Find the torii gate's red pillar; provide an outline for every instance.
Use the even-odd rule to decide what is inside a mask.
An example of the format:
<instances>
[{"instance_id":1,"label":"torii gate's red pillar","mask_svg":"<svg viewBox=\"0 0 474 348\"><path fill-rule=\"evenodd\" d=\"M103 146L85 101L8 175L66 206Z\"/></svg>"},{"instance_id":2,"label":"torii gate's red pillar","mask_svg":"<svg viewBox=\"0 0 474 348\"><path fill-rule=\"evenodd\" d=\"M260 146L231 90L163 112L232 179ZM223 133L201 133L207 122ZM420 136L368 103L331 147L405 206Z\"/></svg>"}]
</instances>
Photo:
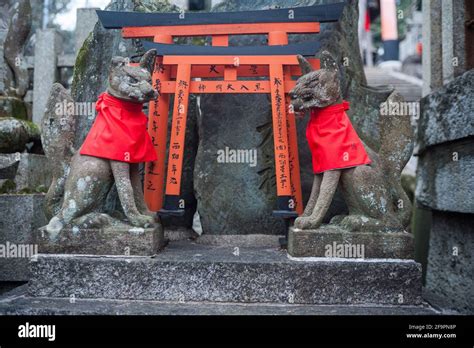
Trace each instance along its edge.
<instances>
[{"instance_id":1,"label":"torii gate's red pillar","mask_svg":"<svg viewBox=\"0 0 474 348\"><path fill-rule=\"evenodd\" d=\"M149 119L148 130L153 142L157 155L157 161L153 162L147 164L145 174L145 185L144 196L150 210L154 211L158 211L162 208L165 174L165 165L167 138L168 119L170 96L169 94L163 94L158 98L149 104ZM161 81L170 81L170 67L165 68L162 56L158 56L156 60L154 72L152 76L154 87L159 90L161 89ZM173 44L173 39L171 35L156 35L153 42L168 44ZM154 182L161 184L154 186Z\"/></svg>"},{"instance_id":2,"label":"torii gate's red pillar","mask_svg":"<svg viewBox=\"0 0 474 348\"><path fill-rule=\"evenodd\" d=\"M301 183L298 147L295 114L291 106L291 99L289 95L285 94L287 131L289 164L290 173L291 195L294 197L295 205L294 209L300 216L303 212L302 190ZM282 32L275 31L268 34L268 45L288 45L288 33L281 31ZM290 67L286 66L283 70L283 81L290 81L292 76ZM274 130L274 136L275 134L275 128Z\"/></svg>"}]
</instances>

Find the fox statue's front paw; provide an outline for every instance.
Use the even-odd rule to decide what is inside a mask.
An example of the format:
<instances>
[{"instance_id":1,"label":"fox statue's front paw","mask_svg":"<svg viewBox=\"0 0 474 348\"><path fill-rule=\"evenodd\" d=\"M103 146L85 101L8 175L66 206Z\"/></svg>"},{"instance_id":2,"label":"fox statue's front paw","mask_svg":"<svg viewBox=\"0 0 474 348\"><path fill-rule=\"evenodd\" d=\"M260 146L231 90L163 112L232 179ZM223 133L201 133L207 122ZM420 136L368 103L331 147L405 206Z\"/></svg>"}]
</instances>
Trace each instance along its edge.
<instances>
[{"instance_id":1,"label":"fox statue's front paw","mask_svg":"<svg viewBox=\"0 0 474 348\"><path fill-rule=\"evenodd\" d=\"M294 226L295 228L303 230L308 229L315 229L320 227L321 223L314 219L310 217L300 217L295 220Z\"/></svg>"},{"instance_id":2,"label":"fox statue's front paw","mask_svg":"<svg viewBox=\"0 0 474 348\"><path fill-rule=\"evenodd\" d=\"M154 224L155 220L153 216L145 215L141 214L137 214L135 215L129 215L128 218L129 222L134 226L138 227L142 227L146 228Z\"/></svg>"},{"instance_id":3,"label":"fox statue's front paw","mask_svg":"<svg viewBox=\"0 0 474 348\"><path fill-rule=\"evenodd\" d=\"M53 242L57 241L60 232L63 228L64 226L60 219L57 217L53 217L50 221L48 225L44 228L48 234L49 239Z\"/></svg>"}]
</instances>

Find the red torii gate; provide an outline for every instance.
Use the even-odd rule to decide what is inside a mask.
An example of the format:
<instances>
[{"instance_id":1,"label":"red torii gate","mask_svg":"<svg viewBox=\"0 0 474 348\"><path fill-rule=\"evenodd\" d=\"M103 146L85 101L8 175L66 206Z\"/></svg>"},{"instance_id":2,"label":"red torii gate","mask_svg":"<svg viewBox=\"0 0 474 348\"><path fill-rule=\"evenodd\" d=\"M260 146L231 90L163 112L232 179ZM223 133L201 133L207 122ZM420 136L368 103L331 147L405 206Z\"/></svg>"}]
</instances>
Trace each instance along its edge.
<instances>
[{"instance_id":1,"label":"red torii gate","mask_svg":"<svg viewBox=\"0 0 474 348\"><path fill-rule=\"evenodd\" d=\"M295 86L294 76L301 76L301 71L298 65L297 54L312 55L316 53L318 45L313 42L306 44L288 45L288 34L305 34L320 33L319 18L326 22L337 21L345 3L331 5L306 7L293 9L206 14L186 14L190 19L184 23L182 18L177 19L178 14L147 14L143 13L98 11L99 17L105 28L122 28L123 38L152 38L154 43L144 42L146 48L156 48L158 53L153 76L154 85L160 90L160 97L149 105L149 129L157 153L158 161L147 164L145 175L145 199L150 209L164 214L179 215L184 214L185 203L180 197L182 168L189 94L216 93L266 93L271 95L278 207L274 215L285 217L295 217L303 212L295 116L290 107L288 92ZM229 47L229 35L263 35L268 35L268 47ZM173 38L210 35L213 47L205 46L174 45ZM175 94L168 160L167 174L165 177L165 165L170 94ZM267 77L268 80L239 81L238 77ZM319 69L319 59L308 59L315 69ZM224 80L195 80L194 79L221 78ZM292 11L294 18L288 16Z\"/></svg>"}]
</instances>

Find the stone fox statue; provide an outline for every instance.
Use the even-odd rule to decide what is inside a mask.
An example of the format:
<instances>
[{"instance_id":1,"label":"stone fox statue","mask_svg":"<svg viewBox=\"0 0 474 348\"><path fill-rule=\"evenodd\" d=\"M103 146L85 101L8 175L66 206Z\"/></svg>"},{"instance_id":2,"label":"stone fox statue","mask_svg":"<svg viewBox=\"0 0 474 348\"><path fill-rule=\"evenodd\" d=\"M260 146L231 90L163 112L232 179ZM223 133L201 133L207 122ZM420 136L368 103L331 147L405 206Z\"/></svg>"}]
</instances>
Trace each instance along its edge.
<instances>
[{"instance_id":1,"label":"stone fox statue","mask_svg":"<svg viewBox=\"0 0 474 348\"><path fill-rule=\"evenodd\" d=\"M122 208L128 221L132 226L145 227L154 223L153 215L148 210L144 201L141 181L138 168L140 162L156 161L156 155L146 129L147 119L142 112L142 104L158 97L158 93L152 86L151 73L153 69L156 51L151 49L142 58L138 66L130 66L127 58L113 57L110 68L107 91L100 96L96 105L97 117L80 150L76 152L73 147L75 127L75 116L57 112L57 105L73 102L72 98L60 84L54 84L43 119L42 140L45 152L53 167L53 181L46 197L46 211L51 219L45 229L52 240L56 239L60 231L67 225L85 228L103 227L116 221L104 212L105 200L115 181Z\"/></svg>"},{"instance_id":2,"label":"stone fox statue","mask_svg":"<svg viewBox=\"0 0 474 348\"><path fill-rule=\"evenodd\" d=\"M314 179L310 197L302 216L295 220L294 228L305 229L315 229L320 226L338 186L349 209L349 216L335 216L330 222L351 231L399 231L405 229L409 222L411 211L411 203L403 189L400 180L401 172L411 156L413 149L413 135L409 115L395 115L383 118L381 122L381 146L377 154L359 139L345 112L350 104L342 100L341 94L338 67L333 57L326 51L322 51L320 59L322 69L312 72L312 67L304 57L298 56L299 61L303 74L290 94L295 112L307 110L311 111L311 119L308 124L307 136L312 155L314 174ZM403 99L393 92L386 102L397 102Z\"/></svg>"}]
</instances>

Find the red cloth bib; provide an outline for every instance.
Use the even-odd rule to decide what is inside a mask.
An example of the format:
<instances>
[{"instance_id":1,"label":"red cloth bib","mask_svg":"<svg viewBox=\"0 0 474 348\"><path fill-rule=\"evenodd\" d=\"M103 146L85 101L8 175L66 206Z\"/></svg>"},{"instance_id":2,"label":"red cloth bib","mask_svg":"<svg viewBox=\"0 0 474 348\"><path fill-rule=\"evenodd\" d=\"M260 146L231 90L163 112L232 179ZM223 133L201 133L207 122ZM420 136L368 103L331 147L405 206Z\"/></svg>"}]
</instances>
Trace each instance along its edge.
<instances>
[{"instance_id":1,"label":"red cloth bib","mask_svg":"<svg viewBox=\"0 0 474 348\"><path fill-rule=\"evenodd\" d=\"M147 117L142 111L142 104L124 101L114 97L106 92L100 95L96 105L97 115L95 121L80 150L80 154L96 157L105 158L118 161L132 163L148 162L157 160L156 153L149 135L147 131Z\"/></svg>"},{"instance_id":2,"label":"red cloth bib","mask_svg":"<svg viewBox=\"0 0 474 348\"><path fill-rule=\"evenodd\" d=\"M324 108L315 108L311 110L311 118L308 124L306 132L307 139L312 155L313 169L315 174L324 172L330 170L348 168L372 163L366 152L364 146L354 129L345 111L349 109L349 104L346 100L342 103Z\"/></svg>"}]
</instances>

